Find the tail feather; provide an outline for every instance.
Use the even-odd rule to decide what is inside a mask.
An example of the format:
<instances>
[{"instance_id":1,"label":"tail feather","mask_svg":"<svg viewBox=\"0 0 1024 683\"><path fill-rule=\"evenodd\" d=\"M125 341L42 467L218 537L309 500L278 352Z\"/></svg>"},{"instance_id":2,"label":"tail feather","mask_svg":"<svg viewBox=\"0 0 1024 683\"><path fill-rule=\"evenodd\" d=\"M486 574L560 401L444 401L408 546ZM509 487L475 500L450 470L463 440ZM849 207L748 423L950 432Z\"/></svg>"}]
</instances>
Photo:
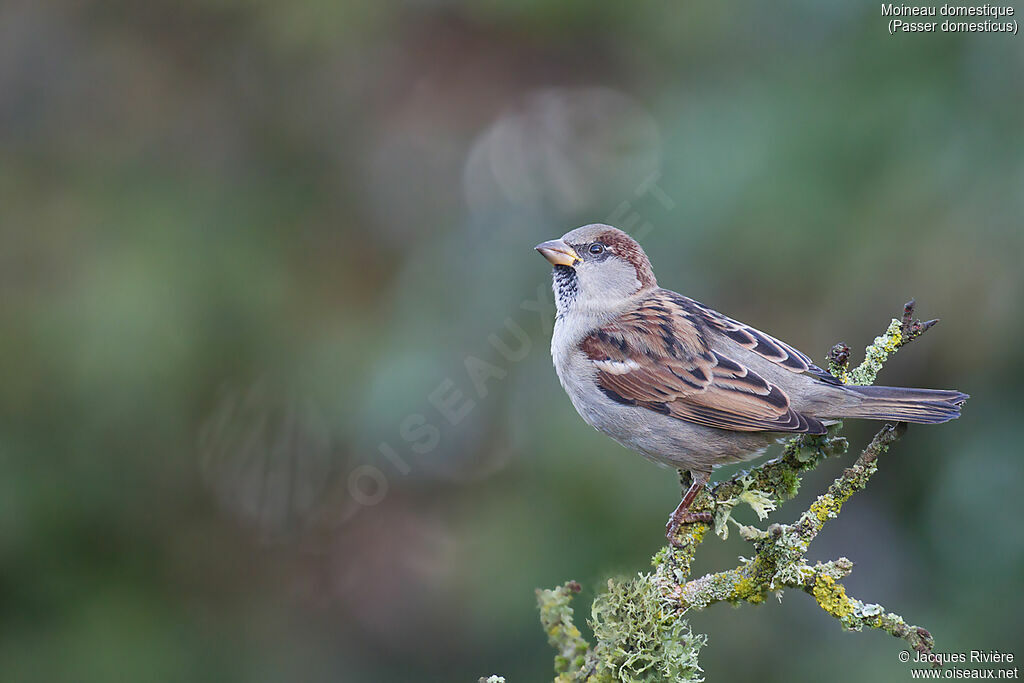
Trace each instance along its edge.
<instances>
[{"instance_id":1,"label":"tail feather","mask_svg":"<svg viewBox=\"0 0 1024 683\"><path fill-rule=\"evenodd\" d=\"M960 417L962 404L969 398L968 394L953 390L939 390L878 386L849 386L844 388L857 398L844 407L842 415L831 416L838 418L844 417L900 421L923 424L933 424L946 422Z\"/></svg>"}]
</instances>

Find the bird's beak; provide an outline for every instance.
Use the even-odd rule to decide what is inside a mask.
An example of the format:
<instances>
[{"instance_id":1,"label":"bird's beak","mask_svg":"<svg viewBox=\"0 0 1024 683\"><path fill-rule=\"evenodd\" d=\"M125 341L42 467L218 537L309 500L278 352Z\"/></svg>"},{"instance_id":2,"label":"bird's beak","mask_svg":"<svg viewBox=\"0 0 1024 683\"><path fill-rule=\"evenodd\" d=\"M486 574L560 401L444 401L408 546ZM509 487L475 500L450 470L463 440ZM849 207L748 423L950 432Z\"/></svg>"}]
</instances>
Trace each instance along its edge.
<instances>
[{"instance_id":1,"label":"bird's beak","mask_svg":"<svg viewBox=\"0 0 1024 683\"><path fill-rule=\"evenodd\" d=\"M550 240L537 245L535 249L548 260L551 264L555 265L572 266L581 260L578 256L573 248L561 240Z\"/></svg>"}]
</instances>

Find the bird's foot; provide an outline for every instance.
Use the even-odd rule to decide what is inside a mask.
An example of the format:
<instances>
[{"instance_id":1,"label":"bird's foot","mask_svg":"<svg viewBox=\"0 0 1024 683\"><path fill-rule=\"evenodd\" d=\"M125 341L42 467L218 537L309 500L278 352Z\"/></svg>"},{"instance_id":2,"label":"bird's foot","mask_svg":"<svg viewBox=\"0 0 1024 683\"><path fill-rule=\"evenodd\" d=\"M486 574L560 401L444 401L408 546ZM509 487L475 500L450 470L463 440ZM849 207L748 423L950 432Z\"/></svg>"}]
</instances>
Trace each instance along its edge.
<instances>
[{"instance_id":1,"label":"bird's foot","mask_svg":"<svg viewBox=\"0 0 1024 683\"><path fill-rule=\"evenodd\" d=\"M677 538L677 533L680 526L684 524L699 523L710 523L713 515L709 512L694 512L689 509L699 491L705 487L710 478L710 472L691 473L691 482L682 499L671 515L666 526L666 537L671 544L676 547L682 547L681 543Z\"/></svg>"},{"instance_id":2,"label":"bird's foot","mask_svg":"<svg viewBox=\"0 0 1024 683\"><path fill-rule=\"evenodd\" d=\"M709 512L701 512L685 511L680 514L672 513L666 526L666 537L671 545L680 548L685 546L677 537L677 533L680 527L685 524L701 523L708 524L712 523L713 515Z\"/></svg>"}]
</instances>

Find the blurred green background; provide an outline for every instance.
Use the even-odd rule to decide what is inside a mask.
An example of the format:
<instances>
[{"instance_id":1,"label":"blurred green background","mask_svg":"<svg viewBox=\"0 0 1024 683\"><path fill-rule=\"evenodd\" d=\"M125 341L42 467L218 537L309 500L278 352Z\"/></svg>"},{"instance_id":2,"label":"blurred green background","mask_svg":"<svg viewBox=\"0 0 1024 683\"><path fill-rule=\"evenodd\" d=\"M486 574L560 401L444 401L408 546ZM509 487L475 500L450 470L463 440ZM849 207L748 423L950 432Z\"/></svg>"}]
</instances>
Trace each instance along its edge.
<instances>
[{"instance_id":1,"label":"blurred green background","mask_svg":"<svg viewBox=\"0 0 1024 683\"><path fill-rule=\"evenodd\" d=\"M531 247L583 223L609 221L640 235L662 283L795 344L820 361L837 340L861 350L912 295L941 325L888 363L884 383L960 389L973 395L959 422L912 430L886 458L875 480L813 544L812 559L848 555L857 565L847 588L932 630L941 651L1019 647L1024 535L1017 520L1024 479L1019 436L1024 235L1024 42L1006 34L888 36L877 3L715 3L706 6L540 1L341 3L307 0L73 1L9 0L0 5L0 336L0 677L7 681L470 681L494 672L519 682L550 679L552 655L536 619L533 589L578 579L580 613L607 576L645 570L678 497L677 479L584 426L559 387L549 359L549 268ZM691 624L711 637L701 659L710 680L904 680L899 642L878 633L846 634L805 595L788 593L782 603L697 613ZM703 545L697 571L731 567L747 547L734 536ZM850 460L853 454L819 468L779 519L791 517ZM848 428L854 450L870 438L870 424Z\"/></svg>"}]
</instances>

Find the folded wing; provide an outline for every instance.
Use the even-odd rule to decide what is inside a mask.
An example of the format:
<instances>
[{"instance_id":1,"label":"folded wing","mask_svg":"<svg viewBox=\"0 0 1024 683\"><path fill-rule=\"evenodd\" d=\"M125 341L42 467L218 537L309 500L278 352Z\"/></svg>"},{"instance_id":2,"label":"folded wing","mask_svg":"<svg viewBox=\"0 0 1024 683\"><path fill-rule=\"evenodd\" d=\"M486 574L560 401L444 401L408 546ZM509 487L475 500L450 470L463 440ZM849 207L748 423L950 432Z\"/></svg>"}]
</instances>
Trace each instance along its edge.
<instances>
[{"instance_id":1,"label":"folded wing","mask_svg":"<svg viewBox=\"0 0 1024 683\"><path fill-rule=\"evenodd\" d=\"M707 347L706 332L709 321L702 310L675 299L678 295L660 289L637 308L606 325L584 339L581 348L595 366L599 388L610 398L620 403L637 406L697 424L736 431L759 431L825 433L825 428L820 421L792 410L788 395L741 363ZM804 355L788 346L772 347L755 336L751 350L800 373L814 367Z\"/></svg>"}]
</instances>

